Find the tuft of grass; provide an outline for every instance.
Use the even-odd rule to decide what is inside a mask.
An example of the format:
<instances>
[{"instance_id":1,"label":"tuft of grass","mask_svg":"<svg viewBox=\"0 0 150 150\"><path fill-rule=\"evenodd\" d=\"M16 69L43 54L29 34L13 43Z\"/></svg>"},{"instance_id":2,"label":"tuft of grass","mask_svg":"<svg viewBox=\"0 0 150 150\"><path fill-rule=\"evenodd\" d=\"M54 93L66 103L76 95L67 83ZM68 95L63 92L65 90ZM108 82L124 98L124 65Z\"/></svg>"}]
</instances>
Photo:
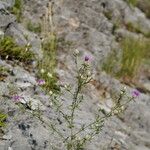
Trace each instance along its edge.
<instances>
[{"instance_id":1,"label":"tuft of grass","mask_svg":"<svg viewBox=\"0 0 150 150\"><path fill-rule=\"evenodd\" d=\"M38 69L39 67L38 76L43 79L44 79L46 83L43 85L44 89L48 92L50 91L54 92L58 92L59 91L59 87L57 85L57 77L55 71L55 70L57 63L56 57L57 49L57 39L55 34L51 34L47 40L42 43L43 57L43 58L40 62L39 60Z\"/></svg>"},{"instance_id":2,"label":"tuft of grass","mask_svg":"<svg viewBox=\"0 0 150 150\"><path fill-rule=\"evenodd\" d=\"M27 46L20 46L16 44L13 38L9 37L4 37L4 38L0 40L0 56L4 59L15 60L19 60L17 61L28 63L32 61L34 57L34 55L30 50L29 52L29 47Z\"/></svg>"},{"instance_id":3,"label":"tuft of grass","mask_svg":"<svg viewBox=\"0 0 150 150\"><path fill-rule=\"evenodd\" d=\"M137 2L137 0L126 0L128 4L133 5L131 6L136 6Z\"/></svg>"},{"instance_id":4,"label":"tuft of grass","mask_svg":"<svg viewBox=\"0 0 150 150\"><path fill-rule=\"evenodd\" d=\"M7 115L1 112L0 113L0 127L2 127L6 126L5 122L7 118Z\"/></svg>"},{"instance_id":5,"label":"tuft of grass","mask_svg":"<svg viewBox=\"0 0 150 150\"><path fill-rule=\"evenodd\" d=\"M108 73L120 78L125 77L129 78L130 79L134 78L138 73L140 69L143 62L147 62L145 60L149 59L149 49L150 45L148 40L140 39L134 39L130 37L126 38L125 38L120 42L120 46L122 50L122 56L120 59L120 61L116 60L116 54L112 53L107 59L105 63L103 65L102 69L106 71ZM120 70L116 70L117 67L115 66L119 66L119 69Z\"/></svg>"},{"instance_id":6,"label":"tuft of grass","mask_svg":"<svg viewBox=\"0 0 150 150\"><path fill-rule=\"evenodd\" d=\"M37 33L41 33L41 24L40 23L36 24L37 23L32 23L30 20L27 24L27 29L32 32Z\"/></svg>"},{"instance_id":7,"label":"tuft of grass","mask_svg":"<svg viewBox=\"0 0 150 150\"><path fill-rule=\"evenodd\" d=\"M148 18L150 18L150 0L138 0L137 5L137 7L143 11Z\"/></svg>"},{"instance_id":8,"label":"tuft of grass","mask_svg":"<svg viewBox=\"0 0 150 150\"><path fill-rule=\"evenodd\" d=\"M142 60L143 62L144 56L146 51L145 46L146 43L142 40L141 39L137 40L136 40L132 38L125 38L125 39L120 42L122 43L120 43L123 50L122 58L121 63L121 68L119 72L118 73L119 76L121 76L134 77L139 70L141 66Z\"/></svg>"},{"instance_id":9,"label":"tuft of grass","mask_svg":"<svg viewBox=\"0 0 150 150\"><path fill-rule=\"evenodd\" d=\"M118 21L120 20L116 21L113 23L112 32L113 36L115 33L115 32L121 25L120 21Z\"/></svg>"},{"instance_id":10,"label":"tuft of grass","mask_svg":"<svg viewBox=\"0 0 150 150\"><path fill-rule=\"evenodd\" d=\"M128 30L132 32L141 33L142 33L141 29L139 29L141 28L136 26L132 23L130 22L126 24L127 31Z\"/></svg>"},{"instance_id":11,"label":"tuft of grass","mask_svg":"<svg viewBox=\"0 0 150 150\"><path fill-rule=\"evenodd\" d=\"M112 20L113 15L111 11L105 11L104 13L105 17L109 20Z\"/></svg>"},{"instance_id":12,"label":"tuft of grass","mask_svg":"<svg viewBox=\"0 0 150 150\"><path fill-rule=\"evenodd\" d=\"M150 32L143 32L139 26L136 26L132 23L130 22L126 24L127 31L128 30L132 32L139 33L143 34L146 38L150 38Z\"/></svg>"},{"instance_id":13,"label":"tuft of grass","mask_svg":"<svg viewBox=\"0 0 150 150\"><path fill-rule=\"evenodd\" d=\"M0 73L3 73L8 72L8 69L3 66L0 65Z\"/></svg>"},{"instance_id":14,"label":"tuft of grass","mask_svg":"<svg viewBox=\"0 0 150 150\"><path fill-rule=\"evenodd\" d=\"M150 0L125 0L126 2L132 6L137 7L143 11L148 18L150 18Z\"/></svg>"},{"instance_id":15,"label":"tuft of grass","mask_svg":"<svg viewBox=\"0 0 150 150\"><path fill-rule=\"evenodd\" d=\"M15 14L18 22L21 22L22 14L22 8L23 8L22 4L22 0L15 0L15 3L11 11L14 15Z\"/></svg>"},{"instance_id":16,"label":"tuft of grass","mask_svg":"<svg viewBox=\"0 0 150 150\"><path fill-rule=\"evenodd\" d=\"M105 70L108 74L112 74L112 75L116 74L118 69L115 69L118 67L116 67L119 60L117 53L117 51L113 50L108 56L104 62L102 66L102 70Z\"/></svg>"},{"instance_id":17,"label":"tuft of grass","mask_svg":"<svg viewBox=\"0 0 150 150\"><path fill-rule=\"evenodd\" d=\"M43 57L41 61L39 61L38 67L39 69L38 73L38 77L43 79L44 81L45 79L45 83L43 86L46 92L52 92L57 93L60 91L60 87L57 84L57 77L55 69L57 65L57 51L59 44L58 46L58 41L55 29L55 26L53 20L53 3L49 2L46 8L45 13L43 16L42 21L43 19L42 28L42 34L41 34L43 39L42 46L43 53Z\"/></svg>"},{"instance_id":18,"label":"tuft of grass","mask_svg":"<svg viewBox=\"0 0 150 150\"><path fill-rule=\"evenodd\" d=\"M9 69L5 68L5 67L0 65L0 82L5 80L7 78L7 74L9 71Z\"/></svg>"}]
</instances>

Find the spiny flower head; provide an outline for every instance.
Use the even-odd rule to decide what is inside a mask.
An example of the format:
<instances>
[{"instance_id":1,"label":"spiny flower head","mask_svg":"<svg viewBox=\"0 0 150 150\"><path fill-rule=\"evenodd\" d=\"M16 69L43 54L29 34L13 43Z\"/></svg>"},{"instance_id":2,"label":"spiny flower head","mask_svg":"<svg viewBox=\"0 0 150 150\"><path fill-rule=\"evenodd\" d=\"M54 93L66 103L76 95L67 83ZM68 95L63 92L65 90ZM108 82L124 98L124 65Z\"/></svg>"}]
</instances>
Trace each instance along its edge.
<instances>
[{"instance_id":1,"label":"spiny flower head","mask_svg":"<svg viewBox=\"0 0 150 150\"><path fill-rule=\"evenodd\" d=\"M134 90L133 92L132 90L132 96L135 98L139 97L140 93L138 90Z\"/></svg>"},{"instance_id":2,"label":"spiny flower head","mask_svg":"<svg viewBox=\"0 0 150 150\"><path fill-rule=\"evenodd\" d=\"M38 85L44 85L45 84L45 80L44 79L40 79L37 81Z\"/></svg>"},{"instance_id":3,"label":"spiny flower head","mask_svg":"<svg viewBox=\"0 0 150 150\"><path fill-rule=\"evenodd\" d=\"M23 97L18 95L13 95L12 98L15 103L16 103L20 102Z\"/></svg>"},{"instance_id":4,"label":"spiny flower head","mask_svg":"<svg viewBox=\"0 0 150 150\"><path fill-rule=\"evenodd\" d=\"M84 58L84 59L86 62L90 60L90 58L87 54Z\"/></svg>"}]
</instances>

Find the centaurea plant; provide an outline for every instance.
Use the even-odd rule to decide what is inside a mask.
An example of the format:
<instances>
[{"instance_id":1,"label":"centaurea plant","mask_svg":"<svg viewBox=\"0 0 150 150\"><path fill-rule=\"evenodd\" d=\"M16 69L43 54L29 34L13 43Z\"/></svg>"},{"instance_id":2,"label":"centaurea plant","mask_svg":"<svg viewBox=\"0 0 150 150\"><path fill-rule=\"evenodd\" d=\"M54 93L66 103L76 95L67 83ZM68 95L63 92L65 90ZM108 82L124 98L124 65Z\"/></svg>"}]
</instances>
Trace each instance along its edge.
<instances>
[{"instance_id":1,"label":"centaurea plant","mask_svg":"<svg viewBox=\"0 0 150 150\"><path fill-rule=\"evenodd\" d=\"M62 139L61 143L62 142L64 146L63 150L84 150L87 143L88 142L89 142L97 135L101 132L103 127L106 120L111 117L117 115L122 112L123 112L128 103L133 100L138 96L141 94L137 91L133 91L132 95L128 96L126 93L126 89L121 90L121 91L116 101L116 102L109 112L106 112L104 109L98 108L95 117L91 122L87 124L83 122L83 123L79 128L78 126L75 122L75 120L77 116L75 114L76 112L84 101L84 97L82 94L82 90L92 79L92 75L90 69L90 57L86 55L81 66L79 68L78 60L78 56L79 52L77 51L74 55L77 72L76 79L76 86L77 87L73 88L69 85L65 85L60 87L66 92L70 92L69 93L71 96L71 102L68 107L67 105L68 110L67 112L65 108L64 110L64 105L60 95L52 92L52 91L49 92L50 96L50 105L52 109L56 112L56 115L58 115L57 120L62 125L62 121L66 127L65 133L61 130L60 129L55 122L50 120L48 121L44 119L44 115L40 112L40 108L39 106L37 110L33 110L32 113L33 114L43 123L49 127L55 133ZM127 97L127 101L122 100L126 97ZM54 150L56 146L53 146ZM43 84L38 84L41 85Z\"/></svg>"}]
</instances>

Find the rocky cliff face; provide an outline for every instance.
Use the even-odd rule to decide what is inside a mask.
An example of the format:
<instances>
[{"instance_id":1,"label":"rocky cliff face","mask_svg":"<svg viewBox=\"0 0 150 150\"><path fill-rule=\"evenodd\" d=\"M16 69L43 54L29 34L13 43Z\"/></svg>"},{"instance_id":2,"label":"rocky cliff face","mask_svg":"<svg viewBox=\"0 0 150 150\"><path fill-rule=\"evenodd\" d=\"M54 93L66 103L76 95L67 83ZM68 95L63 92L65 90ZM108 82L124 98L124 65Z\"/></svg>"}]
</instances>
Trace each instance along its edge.
<instances>
[{"instance_id":1,"label":"rocky cliff face","mask_svg":"<svg viewBox=\"0 0 150 150\"><path fill-rule=\"evenodd\" d=\"M76 122L80 125L83 121L87 124L93 117L95 112L95 108L99 105L105 109L108 110L112 103L111 93L116 93L125 85L112 77L101 71L101 65L110 52L114 49L118 49L119 54L121 51L118 45L119 38L127 36L138 37L143 37L149 33L150 33L150 20L138 7L134 7L125 1L121 0L56 0L52 2L53 10L53 15L54 29L60 41L57 57L58 62L56 68L55 68L61 82L74 84L73 78L75 70L75 66L72 57L73 50L77 49L82 52L82 55L87 54L91 56L92 60L92 69L95 75L95 82L90 84L84 92L85 98L86 99L85 104L81 110L79 118ZM49 129L46 127L39 121L25 111L20 111L11 98L10 92L19 94L24 97L25 100L31 100L35 106L40 105L43 112L48 119L53 119L55 115L48 103L49 99L48 95L43 94L43 90L37 86L36 79L36 60L32 65L32 69L29 69L13 61L0 58L0 65L10 70L5 73L6 78L2 81L0 77L0 110L2 110L8 114L7 127L0 130L0 150L52 150L51 142L62 150L63 150L56 136L49 133ZM93 142L88 144L87 150L101 150L105 149L122 150L150 150L150 114L149 110L150 106L149 85L150 84L149 79L146 79L147 88L147 92L141 93L141 95L136 102L131 103L121 118L115 117L107 121L105 126L99 136L93 139ZM21 46L30 43L32 46L32 52L36 54L36 59L41 60L43 56L41 48L42 37L40 34L29 31L26 27L29 20L30 20L36 24L40 23L47 7L48 0L23 0L22 21L18 24L16 17L10 10L14 5L16 0L0 0L0 38L6 36L10 36ZM134 27L140 29L140 33L129 31L127 25L134 24ZM126 88L130 94L134 87L134 86ZM64 95L67 100L69 95ZM63 130L63 124L59 126ZM105 93L105 98L101 94ZM119 26L115 26L119 23Z\"/></svg>"}]
</instances>

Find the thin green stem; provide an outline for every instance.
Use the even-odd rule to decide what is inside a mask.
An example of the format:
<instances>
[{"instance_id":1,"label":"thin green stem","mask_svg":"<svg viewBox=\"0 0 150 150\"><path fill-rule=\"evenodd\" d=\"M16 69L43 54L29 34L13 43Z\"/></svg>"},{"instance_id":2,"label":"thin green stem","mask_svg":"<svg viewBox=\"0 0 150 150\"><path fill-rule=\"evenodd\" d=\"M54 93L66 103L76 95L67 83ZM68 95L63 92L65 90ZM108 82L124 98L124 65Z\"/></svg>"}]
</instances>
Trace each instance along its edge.
<instances>
[{"instance_id":1,"label":"thin green stem","mask_svg":"<svg viewBox=\"0 0 150 150\"><path fill-rule=\"evenodd\" d=\"M100 121L108 118L112 116L112 112L113 112L118 109L118 108L117 104L116 107L115 107L111 110L112 111L108 113L103 117L99 118L98 122L99 121ZM78 134L85 130L86 129L90 127L92 127L92 125L93 125L98 121L96 120L86 126L82 128L72 136L74 137ZM129 99L126 103L119 105L119 107L121 107L128 104L130 101L134 99L133 97Z\"/></svg>"}]
</instances>

